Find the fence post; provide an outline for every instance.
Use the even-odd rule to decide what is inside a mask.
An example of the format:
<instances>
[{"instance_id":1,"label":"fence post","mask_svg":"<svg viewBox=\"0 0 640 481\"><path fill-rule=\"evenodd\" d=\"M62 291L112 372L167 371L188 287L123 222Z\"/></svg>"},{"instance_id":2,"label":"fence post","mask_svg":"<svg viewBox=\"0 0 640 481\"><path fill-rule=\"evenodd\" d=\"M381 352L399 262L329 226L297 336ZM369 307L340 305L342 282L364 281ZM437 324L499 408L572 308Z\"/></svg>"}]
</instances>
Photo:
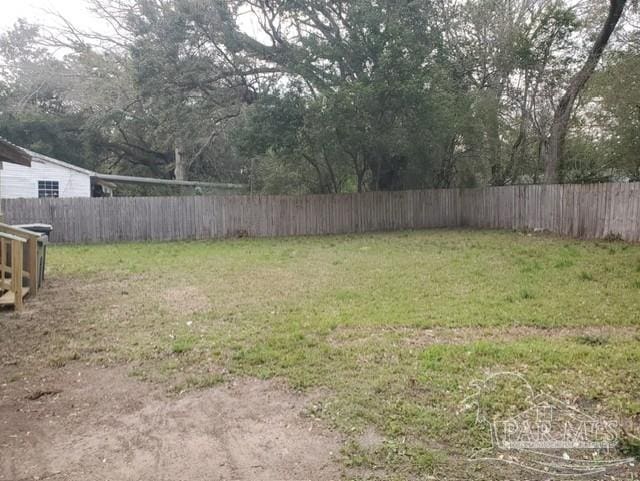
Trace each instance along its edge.
<instances>
[{"instance_id":1,"label":"fence post","mask_svg":"<svg viewBox=\"0 0 640 481\"><path fill-rule=\"evenodd\" d=\"M11 274L11 289L14 294L14 304L15 310L22 310L23 306L22 292L23 272L23 244L20 240L12 239L11 242L11 253L12 257Z\"/></svg>"}]
</instances>

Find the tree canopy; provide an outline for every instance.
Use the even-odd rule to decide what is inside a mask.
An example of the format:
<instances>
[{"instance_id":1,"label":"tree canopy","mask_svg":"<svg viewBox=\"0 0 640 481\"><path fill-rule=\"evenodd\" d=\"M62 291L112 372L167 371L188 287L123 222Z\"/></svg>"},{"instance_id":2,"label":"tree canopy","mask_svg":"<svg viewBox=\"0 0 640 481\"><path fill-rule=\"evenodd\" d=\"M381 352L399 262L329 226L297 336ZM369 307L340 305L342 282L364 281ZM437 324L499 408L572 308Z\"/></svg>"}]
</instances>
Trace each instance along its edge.
<instances>
[{"instance_id":1,"label":"tree canopy","mask_svg":"<svg viewBox=\"0 0 640 481\"><path fill-rule=\"evenodd\" d=\"M58 30L21 21L0 37L0 135L31 149L104 172L249 183L255 191L274 193L335 192L529 183L548 181L596 181L617 178L640 180L640 47L637 11L623 0L609 2L550 0L340 0L329 2L318 0L86 0L113 31L109 34L84 31L64 21Z\"/></svg>"}]
</instances>

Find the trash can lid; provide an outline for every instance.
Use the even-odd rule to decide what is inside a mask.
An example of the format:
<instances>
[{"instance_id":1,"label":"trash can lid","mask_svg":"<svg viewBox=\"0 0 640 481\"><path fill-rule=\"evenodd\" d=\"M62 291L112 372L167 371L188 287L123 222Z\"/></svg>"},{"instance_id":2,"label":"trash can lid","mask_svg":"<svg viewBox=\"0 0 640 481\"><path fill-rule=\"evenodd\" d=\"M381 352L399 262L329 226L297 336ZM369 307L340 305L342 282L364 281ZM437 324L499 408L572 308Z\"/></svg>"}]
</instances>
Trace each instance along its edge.
<instances>
[{"instance_id":1,"label":"trash can lid","mask_svg":"<svg viewBox=\"0 0 640 481\"><path fill-rule=\"evenodd\" d=\"M48 234L53 230L53 226L48 224L38 223L31 224L27 224L13 225L16 227L28 230L39 233L43 233Z\"/></svg>"}]
</instances>

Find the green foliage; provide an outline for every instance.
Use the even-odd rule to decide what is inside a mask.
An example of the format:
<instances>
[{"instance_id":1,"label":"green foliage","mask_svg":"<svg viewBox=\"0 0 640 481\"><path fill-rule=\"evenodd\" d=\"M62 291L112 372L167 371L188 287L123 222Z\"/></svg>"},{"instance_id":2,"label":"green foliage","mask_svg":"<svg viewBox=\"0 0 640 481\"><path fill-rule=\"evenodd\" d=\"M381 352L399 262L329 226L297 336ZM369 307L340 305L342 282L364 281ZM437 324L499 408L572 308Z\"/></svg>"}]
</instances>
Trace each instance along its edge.
<instances>
[{"instance_id":1,"label":"green foliage","mask_svg":"<svg viewBox=\"0 0 640 481\"><path fill-rule=\"evenodd\" d=\"M73 114L64 115L46 114L36 112L19 114L10 113L0 114L0 136L11 140L15 144L48 156L60 159L82 167L92 169L96 166L100 150L93 132L84 129L85 118L81 115Z\"/></svg>"},{"instance_id":2,"label":"green foliage","mask_svg":"<svg viewBox=\"0 0 640 481\"><path fill-rule=\"evenodd\" d=\"M596 138L588 138L583 140L582 162L592 165L592 169L607 179L627 176L632 180L640 180L640 135L640 79L640 50L617 53L601 72L596 74L587 93L587 100L599 105L597 110L592 103L585 121L585 127L590 127L589 123L597 125L599 130ZM602 158L607 159L606 169L602 169Z\"/></svg>"},{"instance_id":3,"label":"green foliage","mask_svg":"<svg viewBox=\"0 0 640 481\"><path fill-rule=\"evenodd\" d=\"M254 191L267 193L340 192L540 182L543 169L543 155L558 97L581 62L582 45L599 28L604 8L597 6L580 13L564 0L502 2L497 0L398 2L288 0L256 1L250 12L240 0L207 2L188 0L150 1L104 1L97 9L119 32L95 49L94 38L72 28L55 40L68 54L54 56L46 46L52 42L50 31L21 22L0 38L0 135L33 149L106 172L167 177L182 175L194 178L251 183ZM578 182L640 178L637 105L638 41L617 48L591 83L575 115L562 165L564 180ZM246 17L250 15L262 31L248 33Z\"/></svg>"}]
</instances>

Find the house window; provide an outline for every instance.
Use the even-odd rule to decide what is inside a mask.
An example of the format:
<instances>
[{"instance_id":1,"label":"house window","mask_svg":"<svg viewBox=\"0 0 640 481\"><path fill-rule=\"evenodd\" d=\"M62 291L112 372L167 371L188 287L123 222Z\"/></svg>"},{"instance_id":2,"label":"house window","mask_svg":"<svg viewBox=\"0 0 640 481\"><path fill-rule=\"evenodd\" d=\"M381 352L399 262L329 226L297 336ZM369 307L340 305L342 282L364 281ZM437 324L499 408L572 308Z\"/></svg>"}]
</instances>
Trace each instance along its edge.
<instances>
[{"instance_id":1,"label":"house window","mask_svg":"<svg viewBox=\"0 0 640 481\"><path fill-rule=\"evenodd\" d=\"M59 181L38 181L38 198L49 197L59 197Z\"/></svg>"}]
</instances>

